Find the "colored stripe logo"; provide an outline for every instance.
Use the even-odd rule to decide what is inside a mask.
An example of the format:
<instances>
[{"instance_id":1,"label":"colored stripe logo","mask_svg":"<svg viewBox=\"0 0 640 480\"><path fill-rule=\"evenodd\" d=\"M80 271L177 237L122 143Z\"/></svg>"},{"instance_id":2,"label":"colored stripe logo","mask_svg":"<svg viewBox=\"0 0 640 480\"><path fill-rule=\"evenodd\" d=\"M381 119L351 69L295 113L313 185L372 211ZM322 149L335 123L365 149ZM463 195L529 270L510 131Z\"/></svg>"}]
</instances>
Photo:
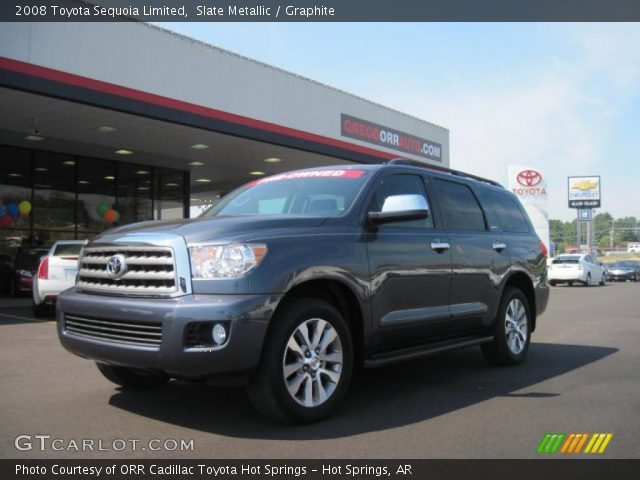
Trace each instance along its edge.
<instances>
[{"instance_id":1,"label":"colored stripe logo","mask_svg":"<svg viewBox=\"0 0 640 480\"><path fill-rule=\"evenodd\" d=\"M539 445L537 449L537 454L577 454L581 453L590 454L600 454L604 453L614 435L611 433L568 433L553 432L551 433L546 433Z\"/></svg>"}]
</instances>

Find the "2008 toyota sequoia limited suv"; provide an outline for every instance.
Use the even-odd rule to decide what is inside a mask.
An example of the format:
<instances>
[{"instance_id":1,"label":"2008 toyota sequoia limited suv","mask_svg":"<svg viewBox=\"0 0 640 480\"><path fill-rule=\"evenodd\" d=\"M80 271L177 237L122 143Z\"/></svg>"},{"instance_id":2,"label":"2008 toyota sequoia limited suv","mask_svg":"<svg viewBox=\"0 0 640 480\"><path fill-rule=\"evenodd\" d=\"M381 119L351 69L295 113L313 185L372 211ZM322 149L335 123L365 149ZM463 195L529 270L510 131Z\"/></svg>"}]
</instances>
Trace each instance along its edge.
<instances>
[{"instance_id":1,"label":"2008 toyota sequoia limited suv","mask_svg":"<svg viewBox=\"0 0 640 480\"><path fill-rule=\"evenodd\" d=\"M103 375L123 388L157 387L172 378L199 381L218 376L234 375L247 377L247 391L255 406L267 416L286 422L314 422L332 413L344 398L355 366L373 367L463 347L480 346L487 360L494 364L513 365L525 360L537 319L547 305L546 251L516 197L494 182L451 170L435 170L399 160L380 165L334 166L279 174L251 182L229 194L195 220L149 221L110 230L91 241L82 251L76 286L59 296L57 311L59 337L66 350L95 361Z\"/></svg>"}]
</instances>

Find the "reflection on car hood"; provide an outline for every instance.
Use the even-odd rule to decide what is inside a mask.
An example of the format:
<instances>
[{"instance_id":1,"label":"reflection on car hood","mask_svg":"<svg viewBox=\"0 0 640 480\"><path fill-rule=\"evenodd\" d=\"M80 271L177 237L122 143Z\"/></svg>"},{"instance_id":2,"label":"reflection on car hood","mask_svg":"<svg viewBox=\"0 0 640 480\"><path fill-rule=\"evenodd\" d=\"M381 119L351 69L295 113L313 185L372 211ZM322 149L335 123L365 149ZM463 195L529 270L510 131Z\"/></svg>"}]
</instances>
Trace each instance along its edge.
<instances>
[{"instance_id":1,"label":"reflection on car hood","mask_svg":"<svg viewBox=\"0 0 640 480\"><path fill-rule=\"evenodd\" d=\"M109 237L138 233L168 233L183 236L188 243L194 243L228 239L247 234L277 230L307 228L320 226L326 221L328 217L287 215L254 215L250 216L226 216L181 220L151 221L132 224L110 230L95 238L92 243L102 240L109 241Z\"/></svg>"},{"instance_id":2,"label":"reflection on car hood","mask_svg":"<svg viewBox=\"0 0 640 480\"><path fill-rule=\"evenodd\" d=\"M634 270L632 268L624 267L622 268L618 267L616 268L610 268L609 271L611 273L632 273Z\"/></svg>"}]
</instances>

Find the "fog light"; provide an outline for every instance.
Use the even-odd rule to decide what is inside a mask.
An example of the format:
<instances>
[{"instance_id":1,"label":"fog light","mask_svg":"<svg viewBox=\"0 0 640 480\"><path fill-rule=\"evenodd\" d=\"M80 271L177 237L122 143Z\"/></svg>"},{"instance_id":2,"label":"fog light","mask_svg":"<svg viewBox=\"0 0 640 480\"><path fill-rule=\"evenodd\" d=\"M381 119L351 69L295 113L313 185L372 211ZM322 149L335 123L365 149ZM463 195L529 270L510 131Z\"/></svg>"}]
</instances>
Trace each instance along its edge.
<instances>
[{"instance_id":1,"label":"fog light","mask_svg":"<svg viewBox=\"0 0 640 480\"><path fill-rule=\"evenodd\" d=\"M222 345L226 340L227 336L227 332L225 328L222 324L216 323L212 329L212 339L216 345Z\"/></svg>"}]
</instances>

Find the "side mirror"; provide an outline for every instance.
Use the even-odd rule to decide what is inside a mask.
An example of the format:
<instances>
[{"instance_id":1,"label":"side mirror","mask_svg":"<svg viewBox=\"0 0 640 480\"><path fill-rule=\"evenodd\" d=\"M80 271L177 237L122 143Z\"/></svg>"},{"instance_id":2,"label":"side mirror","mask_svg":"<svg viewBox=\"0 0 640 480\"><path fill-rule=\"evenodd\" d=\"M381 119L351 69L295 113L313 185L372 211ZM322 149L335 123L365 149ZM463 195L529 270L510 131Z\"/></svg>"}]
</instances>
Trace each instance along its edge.
<instances>
[{"instance_id":1,"label":"side mirror","mask_svg":"<svg viewBox=\"0 0 640 480\"><path fill-rule=\"evenodd\" d=\"M375 225L392 222L425 219L429 217L429 209L425 198L422 195L409 194L405 195L394 195L386 198L381 212L368 212L368 220Z\"/></svg>"}]
</instances>

